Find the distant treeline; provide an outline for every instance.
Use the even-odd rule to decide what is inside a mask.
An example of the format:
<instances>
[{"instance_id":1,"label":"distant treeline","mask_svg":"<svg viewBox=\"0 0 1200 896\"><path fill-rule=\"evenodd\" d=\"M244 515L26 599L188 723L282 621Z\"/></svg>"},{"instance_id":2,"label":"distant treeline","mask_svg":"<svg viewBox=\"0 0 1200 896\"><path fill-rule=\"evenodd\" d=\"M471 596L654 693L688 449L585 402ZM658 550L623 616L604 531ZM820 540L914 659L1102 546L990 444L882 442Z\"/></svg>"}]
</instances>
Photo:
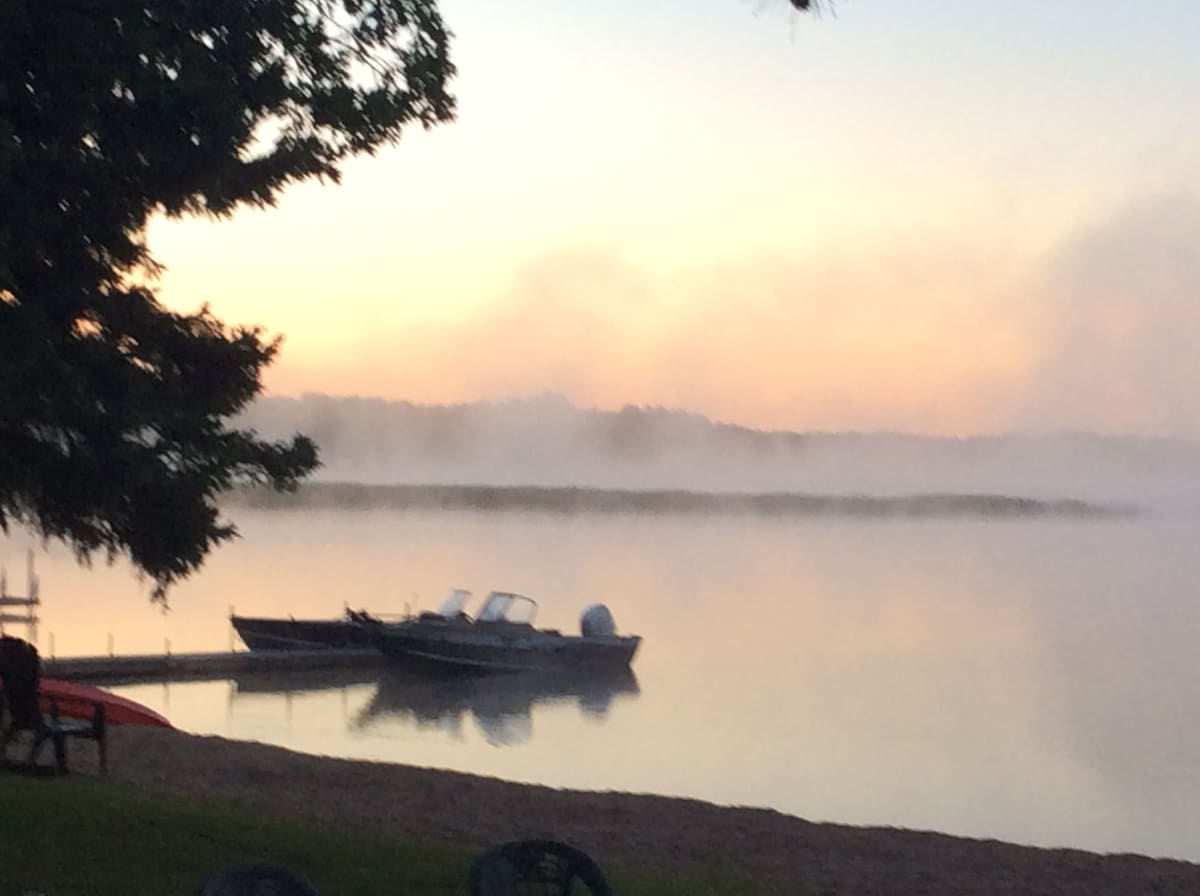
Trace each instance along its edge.
<instances>
[{"instance_id":1,"label":"distant treeline","mask_svg":"<svg viewBox=\"0 0 1200 896\"><path fill-rule=\"evenodd\" d=\"M1099 508L1056 500L1065 497L1106 505L1200 507L1200 441L1077 433L984 435L958 438L889 433L764 431L722 423L679 409L627 406L618 410L583 409L556 395L456 405L425 405L365 398L306 395L299 398L261 397L237 423L269 439L287 439L298 431L316 439L322 464L316 481L331 483L441 483L465 489L410 489L347 497L345 506L382 505L669 511L747 509L761 512L887 514L1095 514ZM832 498L828 495L917 496L912 498ZM501 488L472 488L482 482Z\"/></svg>"},{"instance_id":2,"label":"distant treeline","mask_svg":"<svg viewBox=\"0 0 1200 896\"><path fill-rule=\"evenodd\" d=\"M889 517L948 517L1111 516L1130 512L1130 508L1076 500L1046 500L990 494L926 494L899 496L824 495L795 493L741 494L670 490L636 491L562 487L429 485L380 485L318 482L305 485L293 494L280 494L264 488L245 488L228 494L230 504L265 509L329 508L351 510L388 509L657 514L744 513L767 515Z\"/></svg>"}]
</instances>

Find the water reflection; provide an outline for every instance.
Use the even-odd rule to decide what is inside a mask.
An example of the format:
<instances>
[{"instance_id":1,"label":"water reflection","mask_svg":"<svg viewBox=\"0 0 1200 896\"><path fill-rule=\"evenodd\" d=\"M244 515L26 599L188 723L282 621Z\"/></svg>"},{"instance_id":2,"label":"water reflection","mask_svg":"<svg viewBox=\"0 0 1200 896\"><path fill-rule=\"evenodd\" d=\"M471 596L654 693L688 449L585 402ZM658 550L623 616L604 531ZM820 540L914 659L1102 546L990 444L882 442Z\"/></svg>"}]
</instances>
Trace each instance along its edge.
<instances>
[{"instance_id":1,"label":"water reflection","mask_svg":"<svg viewBox=\"0 0 1200 896\"><path fill-rule=\"evenodd\" d=\"M249 672L236 675L232 680L235 695L272 695L297 696L318 692L376 683L382 674L379 666L353 666L346 668L324 668L308 670L289 670L269 672Z\"/></svg>"},{"instance_id":2,"label":"water reflection","mask_svg":"<svg viewBox=\"0 0 1200 896\"><path fill-rule=\"evenodd\" d=\"M502 673L441 672L404 666L375 669L336 669L274 674L258 673L242 675L233 680L233 697L277 694L286 698L374 683L375 691L364 707L348 721L354 730L384 729L391 725L435 730L461 740L464 726L471 718L491 746L514 746L533 738L533 711L540 706L576 704L581 715L602 722L616 699L635 699L641 692L635 675L630 669Z\"/></svg>"},{"instance_id":3,"label":"water reflection","mask_svg":"<svg viewBox=\"0 0 1200 896\"><path fill-rule=\"evenodd\" d=\"M467 716L472 717L489 744L496 746L509 746L527 741L533 736L532 713L536 705L575 702L583 714L601 720L607 715L613 701L620 696L636 697L640 692L636 678L629 668L607 672L572 673L568 672L525 672L506 674L444 674L399 670L382 676L374 697L360 715L358 725L369 727L385 721L452 732L459 731Z\"/></svg>"}]
</instances>

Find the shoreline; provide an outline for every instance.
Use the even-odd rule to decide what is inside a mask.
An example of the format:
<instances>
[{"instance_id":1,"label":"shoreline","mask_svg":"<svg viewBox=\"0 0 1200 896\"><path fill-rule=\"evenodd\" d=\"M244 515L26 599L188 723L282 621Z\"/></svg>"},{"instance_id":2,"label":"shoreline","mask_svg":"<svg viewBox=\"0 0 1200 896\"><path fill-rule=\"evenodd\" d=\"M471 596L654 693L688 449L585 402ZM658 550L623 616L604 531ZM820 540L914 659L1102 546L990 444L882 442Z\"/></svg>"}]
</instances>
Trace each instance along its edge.
<instances>
[{"instance_id":1,"label":"shoreline","mask_svg":"<svg viewBox=\"0 0 1200 896\"><path fill-rule=\"evenodd\" d=\"M432 838L478 850L501 841L526 836L548 836L578 845L604 866L621 864L671 871L716 871L746 876L768 890L821 893L1126 894L1149 892L1168 894L1200 893L1200 865L1179 860L1034 847L897 828L874 828L812 822L770 809L721 806L698 800L642 794L564 790L429 768L308 755L273 746L173 731L122 726L110 728L109 776L112 780L194 797L229 799L298 819L340 824L408 837ZM82 743L71 750L71 768L79 773L95 774L95 750Z\"/></svg>"}]
</instances>

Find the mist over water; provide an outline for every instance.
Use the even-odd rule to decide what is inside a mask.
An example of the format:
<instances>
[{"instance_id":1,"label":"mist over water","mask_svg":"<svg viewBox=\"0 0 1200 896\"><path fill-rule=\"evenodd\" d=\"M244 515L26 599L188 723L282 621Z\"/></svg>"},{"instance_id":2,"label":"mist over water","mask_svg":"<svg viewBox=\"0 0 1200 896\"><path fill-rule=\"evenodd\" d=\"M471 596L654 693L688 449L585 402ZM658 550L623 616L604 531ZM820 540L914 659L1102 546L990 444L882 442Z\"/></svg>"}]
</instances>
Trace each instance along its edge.
<instances>
[{"instance_id":1,"label":"mist over water","mask_svg":"<svg viewBox=\"0 0 1200 896\"><path fill-rule=\"evenodd\" d=\"M455 485L742 494L793 494L890 498L937 495L987 496L1191 512L1200 508L1200 443L1184 439L1083 434L983 436L957 439L890 433L828 433L765 431L725 424L683 410L631 407L610 411L579 408L558 395L446 406L311 394L298 398L267 397L256 403L240 422L274 438L302 431L317 440L324 465L316 481L393 485Z\"/></svg>"}]
</instances>

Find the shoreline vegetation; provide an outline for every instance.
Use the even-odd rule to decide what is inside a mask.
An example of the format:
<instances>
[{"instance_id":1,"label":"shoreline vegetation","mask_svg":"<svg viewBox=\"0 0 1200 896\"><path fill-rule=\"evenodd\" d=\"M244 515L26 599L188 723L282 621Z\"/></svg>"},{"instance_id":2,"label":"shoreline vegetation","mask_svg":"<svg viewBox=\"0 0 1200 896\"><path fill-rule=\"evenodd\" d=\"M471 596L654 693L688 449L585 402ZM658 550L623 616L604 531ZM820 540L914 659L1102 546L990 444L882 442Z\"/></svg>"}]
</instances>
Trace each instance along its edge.
<instances>
[{"instance_id":1,"label":"shoreline vegetation","mask_svg":"<svg viewBox=\"0 0 1200 896\"><path fill-rule=\"evenodd\" d=\"M382 893L368 865L405 856L404 874L417 874L424 886L395 881L389 892L465 893L465 871L472 856L496 842L523 836L550 836L576 844L597 859L622 893L818 894L1108 894L1200 892L1200 865L1174 860L1031 847L910 830L815 823L770 810L719 806L694 800L620 793L570 791L404 765L311 756L257 743L125 726L110 731L110 781L78 779L95 771L94 751L78 746L71 755L75 778L21 783L67 794L68 807L76 799L66 787L100 787L111 804L117 795L159 806L144 844L128 838L140 836L135 818L89 818L77 812L54 824L81 826L91 838L108 836L113 850L139 850L141 864L156 861L153 851L159 840L165 853L179 807L221 804L244 807L247 820L261 814L292 833L272 837L248 831L240 841L222 823L210 831L198 817L180 822L198 850L219 843L223 856L291 861L318 882L359 880L335 892ZM8 813L7 851L16 852L36 827ZM411 867L414 855L433 856L434 867L419 871ZM360 854L343 856L342 835ZM165 868L179 863L174 855L156 857ZM328 851L305 846L309 842L330 842ZM8 869L29 866L28 855Z\"/></svg>"},{"instance_id":2,"label":"shoreline vegetation","mask_svg":"<svg viewBox=\"0 0 1200 896\"><path fill-rule=\"evenodd\" d=\"M1136 511L1129 506L1070 499L1051 500L994 494L936 493L889 496L816 494L788 492L759 493L707 492L679 490L637 490L528 486L373 484L346 482L310 482L287 494L261 487L242 487L226 493L223 500L231 505L259 509L279 509L528 511L558 513L669 514L722 513L773 516L843 516L864 518L939 518L944 517L1023 518L1039 516L1089 518L1128 515Z\"/></svg>"}]
</instances>

